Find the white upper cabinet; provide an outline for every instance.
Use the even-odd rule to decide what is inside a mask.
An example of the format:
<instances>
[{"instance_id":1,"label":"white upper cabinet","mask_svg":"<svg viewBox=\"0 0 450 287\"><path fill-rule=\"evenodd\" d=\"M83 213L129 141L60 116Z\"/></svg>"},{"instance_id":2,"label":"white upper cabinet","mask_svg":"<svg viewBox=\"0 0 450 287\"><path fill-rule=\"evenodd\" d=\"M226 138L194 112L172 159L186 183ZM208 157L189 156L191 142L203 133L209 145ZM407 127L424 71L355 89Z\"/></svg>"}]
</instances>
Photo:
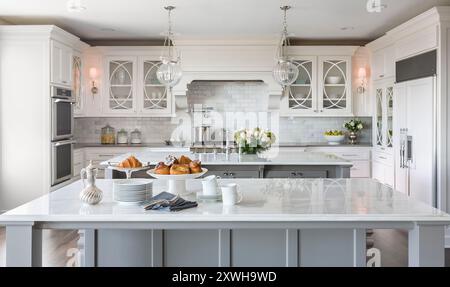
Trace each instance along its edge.
<instances>
[{"instance_id":1,"label":"white upper cabinet","mask_svg":"<svg viewBox=\"0 0 450 287\"><path fill-rule=\"evenodd\" d=\"M395 48L393 45L388 47L378 50L373 53L372 64L372 70L373 80L379 80L387 78L394 77L395 75Z\"/></svg>"},{"instance_id":2,"label":"white upper cabinet","mask_svg":"<svg viewBox=\"0 0 450 287\"><path fill-rule=\"evenodd\" d=\"M351 57L314 57L296 57L294 62L299 69L299 75L296 81L287 90L282 101L282 116L352 116L351 76Z\"/></svg>"},{"instance_id":3,"label":"white upper cabinet","mask_svg":"<svg viewBox=\"0 0 450 287\"><path fill-rule=\"evenodd\" d=\"M83 69L82 60L81 54L74 52L72 63L72 76L73 82L72 87L73 97L75 102L74 107L74 113L77 115L81 115L83 112L84 105L82 89L83 84L82 86L83 81L82 74Z\"/></svg>"},{"instance_id":4,"label":"white upper cabinet","mask_svg":"<svg viewBox=\"0 0 450 287\"><path fill-rule=\"evenodd\" d=\"M286 91L286 93L283 97L282 102L283 112L287 114L294 114L313 115L317 114L317 57L303 57L301 58L296 58L295 63L299 70L299 75L297 79Z\"/></svg>"},{"instance_id":5,"label":"white upper cabinet","mask_svg":"<svg viewBox=\"0 0 450 287\"><path fill-rule=\"evenodd\" d=\"M172 97L169 90L163 85L159 81L156 75L157 70L161 64L161 62L152 58L141 58L139 61L139 66L140 84L142 85L139 92L140 96L138 96L140 103L140 113L152 116L171 115L172 111Z\"/></svg>"},{"instance_id":6,"label":"white upper cabinet","mask_svg":"<svg viewBox=\"0 0 450 287\"><path fill-rule=\"evenodd\" d=\"M57 41L53 40L51 42L51 83L53 84L65 86L70 87L72 86L72 70L73 52L72 48Z\"/></svg>"},{"instance_id":7,"label":"white upper cabinet","mask_svg":"<svg viewBox=\"0 0 450 287\"><path fill-rule=\"evenodd\" d=\"M108 114L133 114L137 112L136 105L136 78L137 70L136 64L137 60L136 57L125 57L121 56L119 57L107 57L105 61L105 66L106 86L104 90L104 112Z\"/></svg>"},{"instance_id":8,"label":"white upper cabinet","mask_svg":"<svg viewBox=\"0 0 450 287\"><path fill-rule=\"evenodd\" d=\"M352 116L351 76L351 57L319 57L319 96L318 105L319 113L326 115L341 115Z\"/></svg>"},{"instance_id":9,"label":"white upper cabinet","mask_svg":"<svg viewBox=\"0 0 450 287\"><path fill-rule=\"evenodd\" d=\"M395 97L394 96L394 82L392 78L391 80L379 81L374 87L375 90L376 104L374 119L374 123L376 123L374 134L374 141L377 149L381 151L388 152L392 152L393 144L393 109Z\"/></svg>"}]
</instances>

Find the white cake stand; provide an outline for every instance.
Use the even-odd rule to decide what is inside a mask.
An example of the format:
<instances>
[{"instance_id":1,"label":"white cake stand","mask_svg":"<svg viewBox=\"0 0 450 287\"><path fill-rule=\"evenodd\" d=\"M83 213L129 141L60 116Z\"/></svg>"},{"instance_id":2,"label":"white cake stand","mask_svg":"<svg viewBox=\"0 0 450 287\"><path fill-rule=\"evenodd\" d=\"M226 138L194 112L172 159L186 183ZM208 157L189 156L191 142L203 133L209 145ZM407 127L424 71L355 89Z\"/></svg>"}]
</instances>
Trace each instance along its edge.
<instances>
[{"instance_id":1,"label":"white cake stand","mask_svg":"<svg viewBox=\"0 0 450 287\"><path fill-rule=\"evenodd\" d=\"M167 180L168 184L167 188L168 188L167 192L177 195L186 194L186 180L191 179L195 179L201 177L209 171L205 168L202 168L202 172L200 173L189 174L179 175L166 175L156 174L154 169L148 170L147 173L148 174L156 179Z\"/></svg>"}]
</instances>

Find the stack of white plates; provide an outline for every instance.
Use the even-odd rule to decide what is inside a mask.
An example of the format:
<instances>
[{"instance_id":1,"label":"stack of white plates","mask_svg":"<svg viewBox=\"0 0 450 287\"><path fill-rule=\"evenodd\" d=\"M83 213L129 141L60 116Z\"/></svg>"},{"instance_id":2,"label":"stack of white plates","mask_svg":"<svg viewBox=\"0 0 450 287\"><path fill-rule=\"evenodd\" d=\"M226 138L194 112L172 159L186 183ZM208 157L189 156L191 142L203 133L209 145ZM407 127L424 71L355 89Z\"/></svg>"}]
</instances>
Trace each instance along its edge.
<instances>
[{"instance_id":1,"label":"stack of white plates","mask_svg":"<svg viewBox=\"0 0 450 287\"><path fill-rule=\"evenodd\" d=\"M118 180L114 181L113 188L113 199L118 202L123 203L139 203L151 198L152 196L152 186L153 180L139 179L125 179L123 180Z\"/></svg>"}]
</instances>

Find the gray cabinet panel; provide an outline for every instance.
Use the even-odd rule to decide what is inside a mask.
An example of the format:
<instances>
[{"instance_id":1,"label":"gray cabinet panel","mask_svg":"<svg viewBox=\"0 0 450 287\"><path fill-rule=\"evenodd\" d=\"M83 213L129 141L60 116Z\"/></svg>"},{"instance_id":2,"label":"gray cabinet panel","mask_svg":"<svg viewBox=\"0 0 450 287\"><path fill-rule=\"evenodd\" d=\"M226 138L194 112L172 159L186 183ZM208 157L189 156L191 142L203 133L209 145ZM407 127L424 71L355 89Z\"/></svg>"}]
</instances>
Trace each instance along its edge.
<instances>
[{"instance_id":1,"label":"gray cabinet panel","mask_svg":"<svg viewBox=\"0 0 450 287\"><path fill-rule=\"evenodd\" d=\"M246 267L250 266L259 267L282 267L286 266L286 230L231 230L231 267Z\"/></svg>"},{"instance_id":2,"label":"gray cabinet panel","mask_svg":"<svg viewBox=\"0 0 450 287\"><path fill-rule=\"evenodd\" d=\"M329 178L331 173L328 167L318 166L267 166L264 170L264 178Z\"/></svg>"},{"instance_id":3,"label":"gray cabinet panel","mask_svg":"<svg viewBox=\"0 0 450 287\"><path fill-rule=\"evenodd\" d=\"M353 230L337 229L331 229L327 230L319 229L311 229L309 230L300 230L299 239L299 262L301 267L349 267L353 266L354 240Z\"/></svg>"},{"instance_id":4,"label":"gray cabinet panel","mask_svg":"<svg viewBox=\"0 0 450 287\"><path fill-rule=\"evenodd\" d=\"M219 177L227 179L238 178L260 178L261 174L260 170L264 167L256 166L241 166L237 165L235 166L204 166L208 169L208 173L204 176L215 175Z\"/></svg>"},{"instance_id":5,"label":"gray cabinet panel","mask_svg":"<svg viewBox=\"0 0 450 287\"><path fill-rule=\"evenodd\" d=\"M168 231L164 231L164 267L215 267L219 266L219 230L170 230Z\"/></svg>"},{"instance_id":6,"label":"gray cabinet panel","mask_svg":"<svg viewBox=\"0 0 450 287\"><path fill-rule=\"evenodd\" d=\"M97 266L102 267L148 267L152 266L152 230L113 230L103 229L97 231L97 251L96 255L97 259Z\"/></svg>"}]
</instances>

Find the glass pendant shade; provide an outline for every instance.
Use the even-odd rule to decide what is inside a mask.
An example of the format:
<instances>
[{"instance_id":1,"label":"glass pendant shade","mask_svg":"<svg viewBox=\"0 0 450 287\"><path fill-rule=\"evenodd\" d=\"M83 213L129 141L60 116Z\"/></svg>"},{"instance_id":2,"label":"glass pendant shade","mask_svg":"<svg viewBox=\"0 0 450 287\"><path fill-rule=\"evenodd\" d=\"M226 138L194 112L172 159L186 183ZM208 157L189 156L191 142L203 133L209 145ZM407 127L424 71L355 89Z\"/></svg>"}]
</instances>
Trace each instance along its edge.
<instances>
[{"instance_id":1,"label":"glass pendant shade","mask_svg":"<svg viewBox=\"0 0 450 287\"><path fill-rule=\"evenodd\" d=\"M164 44L164 48L166 53L161 58L162 64L158 68L156 75L159 82L169 88L176 86L180 81L182 77L182 71L181 67L180 62L181 57L177 51L174 41L174 35L172 30L171 11L176 8L173 6L167 6L163 8L168 12L168 30L165 37Z\"/></svg>"},{"instance_id":2,"label":"glass pendant shade","mask_svg":"<svg viewBox=\"0 0 450 287\"><path fill-rule=\"evenodd\" d=\"M169 87L173 87L179 83L182 77L182 70L179 63L174 61L163 61L163 62L158 69L156 73L157 77L161 84L162 84Z\"/></svg>"},{"instance_id":3,"label":"glass pendant shade","mask_svg":"<svg viewBox=\"0 0 450 287\"><path fill-rule=\"evenodd\" d=\"M279 8L284 12L283 23L283 29L279 43L277 51L276 64L273 70L273 76L274 80L284 88L293 84L297 79L299 74L299 70L297 66L286 56L286 49L290 46L290 42L288 37L287 26L287 11L292 7L288 6L283 6Z\"/></svg>"},{"instance_id":4,"label":"glass pendant shade","mask_svg":"<svg viewBox=\"0 0 450 287\"><path fill-rule=\"evenodd\" d=\"M277 82L282 86L284 87L292 85L296 80L297 79L299 74L299 70L297 66L290 61L286 60L279 60L277 64L275 66L273 70L273 76L276 82Z\"/></svg>"}]
</instances>

